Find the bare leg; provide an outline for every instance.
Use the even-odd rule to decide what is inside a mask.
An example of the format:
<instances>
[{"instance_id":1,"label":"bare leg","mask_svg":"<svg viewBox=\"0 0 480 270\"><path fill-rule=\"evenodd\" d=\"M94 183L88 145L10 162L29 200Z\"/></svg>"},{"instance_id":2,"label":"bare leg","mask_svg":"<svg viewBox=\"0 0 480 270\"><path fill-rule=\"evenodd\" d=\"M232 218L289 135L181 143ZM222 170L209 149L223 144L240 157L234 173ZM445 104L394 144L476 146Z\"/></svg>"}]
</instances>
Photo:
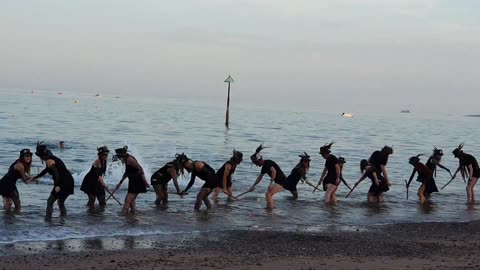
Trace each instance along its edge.
<instances>
[{"instance_id":1,"label":"bare leg","mask_svg":"<svg viewBox=\"0 0 480 270\"><path fill-rule=\"evenodd\" d=\"M378 197L378 201L379 203L383 203L384 201L384 195L382 191L381 193L379 193Z\"/></svg>"},{"instance_id":2,"label":"bare leg","mask_svg":"<svg viewBox=\"0 0 480 270\"><path fill-rule=\"evenodd\" d=\"M367 198L369 203L374 203L378 202L378 196L372 193L368 193Z\"/></svg>"},{"instance_id":3,"label":"bare leg","mask_svg":"<svg viewBox=\"0 0 480 270\"><path fill-rule=\"evenodd\" d=\"M155 203L156 205L160 205L162 200L162 186L157 184L158 185L153 185L153 188L156 194L156 198Z\"/></svg>"},{"instance_id":4,"label":"bare leg","mask_svg":"<svg viewBox=\"0 0 480 270\"><path fill-rule=\"evenodd\" d=\"M293 195L293 200L297 200L298 198L298 192L296 191L291 191L292 197Z\"/></svg>"},{"instance_id":5,"label":"bare leg","mask_svg":"<svg viewBox=\"0 0 480 270\"><path fill-rule=\"evenodd\" d=\"M273 195L281 191L282 191L283 187L282 186L275 183L273 183L273 184L269 186L267 191L265 194L267 201L267 209L273 209L274 207Z\"/></svg>"},{"instance_id":6,"label":"bare leg","mask_svg":"<svg viewBox=\"0 0 480 270\"><path fill-rule=\"evenodd\" d=\"M336 192L338 190L338 186L335 185L335 189L333 191L331 195L331 200L333 203L337 203L337 199Z\"/></svg>"},{"instance_id":7,"label":"bare leg","mask_svg":"<svg viewBox=\"0 0 480 270\"><path fill-rule=\"evenodd\" d=\"M13 200L11 198L3 197L4 203L4 209L8 211L10 210L12 205L13 205Z\"/></svg>"},{"instance_id":8,"label":"bare leg","mask_svg":"<svg viewBox=\"0 0 480 270\"><path fill-rule=\"evenodd\" d=\"M106 201L105 194L103 193L99 195L98 194L97 199L98 201L100 206L102 207L106 206Z\"/></svg>"},{"instance_id":9,"label":"bare leg","mask_svg":"<svg viewBox=\"0 0 480 270\"><path fill-rule=\"evenodd\" d=\"M215 190L215 191L212 197L213 200L216 201L218 200L218 197L222 189L220 187L216 187Z\"/></svg>"},{"instance_id":10,"label":"bare leg","mask_svg":"<svg viewBox=\"0 0 480 270\"><path fill-rule=\"evenodd\" d=\"M231 194L233 194L233 190L232 186L228 187L227 188L228 192ZM227 200L228 201L233 201L233 199L230 195Z\"/></svg>"},{"instance_id":11,"label":"bare leg","mask_svg":"<svg viewBox=\"0 0 480 270\"><path fill-rule=\"evenodd\" d=\"M207 209L211 209L212 207L211 203L208 197L212 191L212 189L208 188L206 188L204 192L203 199L202 199L205 204L207 208Z\"/></svg>"},{"instance_id":12,"label":"bare leg","mask_svg":"<svg viewBox=\"0 0 480 270\"><path fill-rule=\"evenodd\" d=\"M327 204L331 202L332 202L332 196L337 188L338 187L332 184L327 184L327 189L325 193L325 197L324 202Z\"/></svg>"},{"instance_id":13,"label":"bare leg","mask_svg":"<svg viewBox=\"0 0 480 270\"><path fill-rule=\"evenodd\" d=\"M425 184L422 183L422 184L418 190L418 193L417 194L419 198L420 203L423 204L426 202L425 192L426 186L425 188Z\"/></svg>"},{"instance_id":14,"label":"bare leg","mask_svg":"<svg viewBox=\"0 0 480 270\"><path fill-rule=\"evenodd\" d=\"M475 199L474 198L474 191L473 189L475 185L477 182L478 178L476 178L472 177L471 180L469 180L466 188L467 192L467 203L474 203Z\"/></svg>"},{"instance_id":15,"label":"bare leg","mask_svg":"<svg viewBox=\"0 0 480 270\"><path fill-rule=\"evenodd\" d=\"M162 200L164 204L167 204L168 202L168 196L167 185L164 185L161 192L161 202Z\"/></svg>"},{"instance_id":16,"label":"bare leg","mask_svg":"<svg viewBox=\"0 0 480 270\"><path fill-rule=\"evenodd\" d=\"M21 210L21 203L19 195L18 190L15 190L12 197L11 198L15 207L16 212Z\"/></svg>"},{"instance_id":17,"label":"bare leg","mask_svg":"<svg viewBox=\"0 0 480 270\"><path fill-rule=\"evenodd\" d=\"M127 215L129 210L131 206L131 202L132 198L131 199L130 193L127 193L127 194L124 201L124 205L123 205L121 213L124 215Z\"/></svg>"}]
</instances>

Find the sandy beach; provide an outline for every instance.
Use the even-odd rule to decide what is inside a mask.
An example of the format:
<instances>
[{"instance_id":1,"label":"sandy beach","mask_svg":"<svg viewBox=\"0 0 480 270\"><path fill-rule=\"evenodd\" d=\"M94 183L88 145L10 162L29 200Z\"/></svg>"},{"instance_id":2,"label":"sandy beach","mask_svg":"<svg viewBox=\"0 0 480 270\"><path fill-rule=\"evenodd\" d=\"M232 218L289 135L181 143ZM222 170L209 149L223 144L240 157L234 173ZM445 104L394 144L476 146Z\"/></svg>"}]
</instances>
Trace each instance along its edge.
<instances>
[{"instance_id":1,"label":"sandy beach","mask_svg":"<svg viewBox=\"0 0 480 270\"><path fill-rule=\"evenodd\" d=\"M124 237L114 237L94 239L51 241L45 242L25 242L3 245L1 249L0 264L2 269L90 269L283 269L480 269L480 262L478 262L480 233L478 231L479 221L463 223L423 223L399 224L358 228L353 227L347 231L299 232L242 231L234 231L218 233L202 233L191 235Z\"/></svg>"}]
</instances>

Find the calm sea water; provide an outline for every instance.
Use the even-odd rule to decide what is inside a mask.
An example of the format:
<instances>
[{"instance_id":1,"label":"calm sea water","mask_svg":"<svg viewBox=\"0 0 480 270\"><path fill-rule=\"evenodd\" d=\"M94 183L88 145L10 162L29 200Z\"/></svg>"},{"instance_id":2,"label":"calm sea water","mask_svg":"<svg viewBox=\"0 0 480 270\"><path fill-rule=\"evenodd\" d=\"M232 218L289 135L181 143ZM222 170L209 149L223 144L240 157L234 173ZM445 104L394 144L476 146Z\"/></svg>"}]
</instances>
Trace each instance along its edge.
<instances>
[{"instance_id":1,"label":"calm sea water","mask_svg":"<svg viewBox=\"0 0 480 270\"><path fill-rule=\"evenodd\" d=\"M316 230L401 222L466 221L480 218L480 205L466 206L465 183L459 178L443 191L435 194L427 207L417 204L416 190L419 184L415 181L410 190L410 200L406 200L404 181L410 175L412 168L408 163L408 157L421 153L430 154L434 144L445 151L443 163L453 171L458 166L450 151L461 142L466 141L465 151L479 157L480 147L477 130L480 119L445 113L441 115L397 114L361 114L349 119L340 117L341 112L326 114L315 108L305 109L232 104L231 129L224 128L224 106L210 101L106 96L75 96L71 94L0 92L0 171L3 176L22 148L34 149L37 140L45 141L74 174L76 186L74 195L67 200L68 217L60 218L56 207L53 220L44 220L44 210L52 185L51 178L43 178L38 185L17 183L24 209L19 213L0 212L0 242L4 243L28 240L42 240L122 235L170 234L243 229L256 230ZM265 179L254 192L246 195L239 201L227 204L225 197L210 211L193 212L193 206L196 192L203 183L199 180L184 199L171 194L168 209L154 206L155 195L153 191L140 195L136 203L140 213L126 217L119 216L120 207L112 200L104 211L89 212L86 207L87 197L78 187L96 157L96 147L105 144L111 149L127 145L143 166L149 179L152 172L173 158L176 152L185 152L193 159L205 161L217 169L230 157L233 147L245 153L245 162L238 167L234 182L235 193L246 191L258 176L259 168L251 165L248 158L259 143L265 142L264 158L275 160L287 175L298 161L298 155L306 150L312 157L309 181L317 182L325 161L317 154L320 146L333 140L337 142L333 148L333 154L346 157L344 176L352 185L360 177L359 162L384 145L394 145L395 153L389 160L389 171L393 184L383 205L366 205L366 193L370 185L368 179L346 200L347 188L343 185L338 192L339 202L334 208L323 205L323 191L312 194L310 186L298 184L300 199L292 202L289 191L275 195L276 209L267 213L264 196L269 180ZM123 173L122 165L111 163L106 181L113 188ZM448 173L437 171L437 184L439 188L449 180ZM128 186L125 182L117 195L122 201ZM34 157L33 173L43 166L38 158ZM57 145L60 140L65 140L68 149L58 149ZM189 175L179 180L182 189L187 185Z\"/></svg>"}]
</instances>

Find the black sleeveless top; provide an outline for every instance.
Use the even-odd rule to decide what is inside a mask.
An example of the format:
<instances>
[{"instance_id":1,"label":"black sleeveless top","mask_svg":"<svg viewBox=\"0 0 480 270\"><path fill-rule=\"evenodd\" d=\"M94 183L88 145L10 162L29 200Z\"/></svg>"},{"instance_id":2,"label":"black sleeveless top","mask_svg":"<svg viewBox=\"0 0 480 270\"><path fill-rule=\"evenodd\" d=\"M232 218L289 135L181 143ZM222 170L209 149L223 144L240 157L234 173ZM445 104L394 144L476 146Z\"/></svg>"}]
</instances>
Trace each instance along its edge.
<instances>
[{"instance_id":1,"label":"black sleeveless top","mask_svg":"<svg viewBox=\"0 0 480 270\"><path fill-rule=\"evenodd\" d=\"M106 162L102 162L101 166L100 168L92 166L90 170L86 175L83 180L80 190L88 194L96 195L100 195L105 193L104 189L100 182L98 180L99 177L104 175L106 171Z\"/></svg>"},{"instance_id":2,"label":"black sleeveless top","mask_svg":"<svg viewBox=\"0 0 480 270\"><path fill-rule=\"evenodd\" d=\"M206 182L207 186L212 186L213 188L215 181L216 183L216 176L215 171L211 166L206 163L202 161L193 161L192 164L193 168L191 172L191 178L187 186L184 191L185 192L186 192L191 188L195 181L196 177L197 177ZM200 171L197 171L195 165L198 162L203 162L204 166L203 167Z\"/></svg>"},{"instance_id":3,"label":"black sleeveless top","mask_svg":"<svg viewBox=\"0 0 480 270\"><path fill-rule=\"evenodd\" d=\"M219 180L223 181L223 177L225 170L225 166L228 164L232 165L231 166L231 168L227 177L227 182L232 180L232 175L233 175L236 169L236 165L233 165L231 161L226 161L222 166L217 172L216 174Z\"/></svg>"},{"instance_id":4,"label":"black sleeveless top","mask_svg":"<svg viewBox=\"0 0 480 270\"><path fill-rule=\"evenodd\" d=\"M472 165L472 167L473 171L472 176L478 178L480 177L480 169L479 165L477 161L473 156L469 154L464 153L460 156L459 161L459 165L466 168L468 172L468 165Z\"/></svg>"},{"instance_id":5,"label":"black sleeveless top","mask_svg":"<svg viewBox=\"0 0 480 270\"><path fill-rule=\"evenodd\" d=\"M151 178L151 184L154 185L159 184L164 185L168 183L172 178L172 177L168 171L168 170L172 168L176 171L180 170L179 169L177 163L173 161L171 161L166 164L154 173Z\"/></svg>"},{"instance_id":6,"label":"black sleeveless top","mask_svg":"<svg viewBox=\"0 0 480 270\"><path fill-rule=\"evenodd\" d=\"M19 160L17 160L11 164L6 175L0 180L0 195L9 196L10 193L11 195L11 192L16 190L16 184L17 180L22 178L22 177L19 171L15 170L14 168L19 162Z\"/></svg>"},{"instance_id":7,"label":"black sleeveless top","mask_svg":"<svg viewBox=\"0 0 480 270\"><path fill-rule=\"evenodd\" d=\"M301 179L306 179L306 174L305 170L300 163L293 169L292 169L291 173L287 178L285 184L287 186L292 187L296 187L296 186L300 180Z\"/></svg>"},{"instance_id":8,"label":"black sleeveless top","mask_svg":"<svg viewBox=\"0 0 480 270\"><path fill-rule=\"evenodd\" d=\"M54 182L54 188L59 185L60 189L59 195L67 195L74 194L74 181L73 177L68 170L62 160L55 156L53 154L46 159L48 160L50 159L55 161L55 165L54 165L57 170L58 174L58 179L54 172L54 169L47 166L45 170L51 175ZM54 189L51 191L54 192Z\"/></svg>"},{"instance_id":9,"label":"black sleeveless top","mask_svg":"<svg viewBox=\"0 0 480 270\"><path fill-rule=\"evenodd\" d=\"M327 167L327 173L324 179L324 180L327 183L335 184L335 182L337 178L336 165L340 163L340 162L336 156L332 155L331 155L326 159L325 164L326 169ZM340 175L337 177L340 178Z\"/></svg>"},{"instance_id":10,"label":"black sleeveless top","mask_svg":"<svg viewBox=\"0 0 480 270\"><path fill-rule=\"evenodd\" d=\"M270 160L264 160L264 163L261 169L261 174L266 174L270 176L271 178L272 174L271 170L272 166L274 168L276 172L276 176L275 179L271 179L276 183L282 185L285 183L286 177L282 170L280 168L274 161Z\"/></svg>"}]
</instances>

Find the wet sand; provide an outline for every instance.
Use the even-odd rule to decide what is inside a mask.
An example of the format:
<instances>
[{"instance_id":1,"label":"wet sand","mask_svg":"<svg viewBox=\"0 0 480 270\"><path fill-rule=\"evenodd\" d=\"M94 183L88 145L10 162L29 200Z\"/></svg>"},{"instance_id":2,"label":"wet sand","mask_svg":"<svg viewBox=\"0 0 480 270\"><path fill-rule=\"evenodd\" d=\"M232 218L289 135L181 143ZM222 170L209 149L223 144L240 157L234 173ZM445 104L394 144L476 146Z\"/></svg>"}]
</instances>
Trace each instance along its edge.
<instances>
[{"instance_id":1,"label":"wet sand","mask_svg":"<svg viewBox=\"0 0 480 270\"><path fill-rule=\"evenodd\" d=\"M464 223L439 223L399 224L358 228L352 227L344 231L329 230L320 232L235 231L216 233L183 234L166 236L118 237L91 239L38 242L24 242L0 246L0 269L150 269L345 269L480 269L479 254L480 235L479 230L480 220Z\"/></svg>"}]
</instances>

